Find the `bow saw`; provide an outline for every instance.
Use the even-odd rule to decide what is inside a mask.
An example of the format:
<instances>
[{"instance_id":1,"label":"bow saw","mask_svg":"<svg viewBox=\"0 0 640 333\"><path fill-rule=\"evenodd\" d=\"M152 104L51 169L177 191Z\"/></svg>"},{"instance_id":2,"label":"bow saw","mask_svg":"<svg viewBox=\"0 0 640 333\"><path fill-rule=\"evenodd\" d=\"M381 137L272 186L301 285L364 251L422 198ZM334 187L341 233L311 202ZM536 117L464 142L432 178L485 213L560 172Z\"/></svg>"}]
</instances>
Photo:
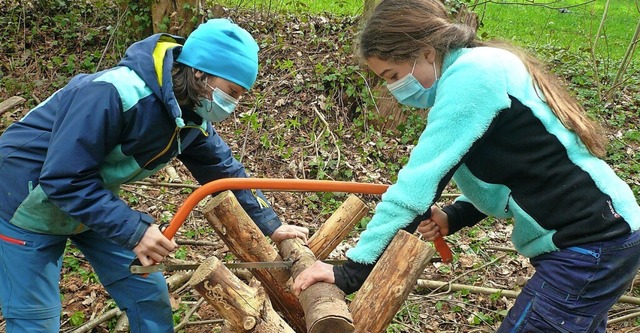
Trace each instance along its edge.
<instances>
[{"instance_id":1,"label":"bow saw","mask_svg":"<svg viewBox=\"0 0 640 333\"><path fill-rule=\"evenodd\" d=\"M176 212L169 224L163 231L163 235L168 239L172 239L175 235L177 231L183 224L190 213L200 201L212 194L227 190L242 190L257 189L266 191L315 192L338 192L368 194L375 194L382 195L390 185L354 182L319 180L295 179L255 178L224 178L207 183L203 185L190 194ZM444 263L450 263L453 259L451 250L443 238L440 237L434 240L434 246ZM140 274L141 267L137 259L130 266L132 272ZM156 271L163 267L157 267Z\"/></svg>"}]
</instances>

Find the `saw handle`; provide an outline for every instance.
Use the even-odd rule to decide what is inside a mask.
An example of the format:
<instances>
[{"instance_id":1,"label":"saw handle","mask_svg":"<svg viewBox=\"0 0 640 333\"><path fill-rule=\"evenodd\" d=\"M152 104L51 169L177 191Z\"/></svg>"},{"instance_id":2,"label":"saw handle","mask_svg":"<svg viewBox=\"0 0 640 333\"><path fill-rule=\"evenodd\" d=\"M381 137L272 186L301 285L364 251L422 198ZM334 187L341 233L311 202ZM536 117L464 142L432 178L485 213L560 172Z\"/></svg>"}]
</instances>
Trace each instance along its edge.
<instances>
[{"instance_id":1,"label":"saw handle","mask_svg":"<svg viewBox=\"0 0 640 333\"><path fill-rule=\"evenodd\" d=\"M131 268L135 266L136 267L142 267L142 263L137 257L130 263L129 267L129 271L131 271ZM165 222L161 224L160 223L159 230L166 236L165 232L169 225L169 223ZM140 275L146 278L147 277L149 273L144 273ZM174 237L170 237L172 238L166 237L170 240ZM156 263L154 259L154 264L158 264Z\"/></svg>"},{"instance_id":2,"label":"saw handle","mask_svg":"<svg viewBox=\"0 0 640 333\"><path fill-rule=\"evenodd\" d=\"M447 263L451 263L453 260L453 256L451 251L447 243L446 242L443 237L437 237L433 242L434 246L436 250L439 254L442 260L442 262Z\"/></svg>"},{"instance_id":3,"label":"saw handle","mask_svg":"<svg viewBox=\"0 0 640 333\"><path fill-rule=\"evenodd\" d=\"M339 181L296 179L252 178L224 178L207 183L203 185L190 194L176 212L169 224L163 232L168 239L172 239L175 235L193 209L203 199L212 194L227 190L246 190L251 189L293 191L330 192L338 192L368 194L383 194L387 189L389 185L379 184ZM443 262L448 263L452 261L452 253L449 247L442 237L434 240L434 247L441 257Z\"/></svg>"}]
</instances>

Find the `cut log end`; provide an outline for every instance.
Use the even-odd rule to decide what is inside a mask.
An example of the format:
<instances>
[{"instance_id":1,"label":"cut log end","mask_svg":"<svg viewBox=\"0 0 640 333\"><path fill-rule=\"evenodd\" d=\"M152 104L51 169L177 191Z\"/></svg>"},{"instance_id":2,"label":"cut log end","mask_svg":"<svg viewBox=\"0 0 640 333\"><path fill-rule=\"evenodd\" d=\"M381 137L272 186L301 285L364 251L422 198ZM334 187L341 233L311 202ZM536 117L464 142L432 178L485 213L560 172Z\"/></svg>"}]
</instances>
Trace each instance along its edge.
<instances>
[{"instance_id":1,"label":"cut log end","mask_svg":"<svg viewBox=\"0 0 640 333\"><path fill-rule=\"evenodd\" d=\"M193 287L203 282L208 279L212 272L217 270L222 263L215 257L211 257L203 262L193 274L189 282L189 286Z\"/></svg>"},{"instance_id":2,"label":"cut log end","mask_svg":"<svg viewBox=\"0 0 640 333\"><path fill-rule=\"evenodd\" d=\"M251 316L250 316L243 319L243 328L248 331L249 330L253 329L256 325L257 324L257 320L255 317Z\"/></svg>"},{"instance_id":3,"label":"cut log end","mask_svg":"<svg viewBox=\"0 0 640 333\"><path fill-rule=\"evenodd\" d=\"M343 333L347 333L354 332L355 329L353 324L350 319L351 318L347 318L336 316L330 316L318 321L312 325L309 329L309 333L334 333L338 332Z\"/></svg>"}]
</instances>

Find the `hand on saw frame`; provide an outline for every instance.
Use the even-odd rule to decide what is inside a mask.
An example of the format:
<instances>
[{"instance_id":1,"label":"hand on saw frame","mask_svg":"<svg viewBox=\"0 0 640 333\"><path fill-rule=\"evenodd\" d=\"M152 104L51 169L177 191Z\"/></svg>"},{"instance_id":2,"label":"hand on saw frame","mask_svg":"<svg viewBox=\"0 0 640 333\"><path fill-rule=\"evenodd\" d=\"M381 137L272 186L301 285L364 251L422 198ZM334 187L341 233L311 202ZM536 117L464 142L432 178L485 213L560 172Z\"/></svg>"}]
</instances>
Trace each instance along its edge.
<instances>
[{"instance_id":1,"label":"hand on saw frame","mask_svg":"<svg viewBox=\"0 0 640 333\"><path fill-rule=\"evenodd\" d=\"M147 266L152 265L158 262L162 262L166 256L177 248L177 244L173 239L169 240L162 233L157 225L151 224L145 232L139 243L135 246L133 250L142 265Z\"/></svg>"}]
</instances>

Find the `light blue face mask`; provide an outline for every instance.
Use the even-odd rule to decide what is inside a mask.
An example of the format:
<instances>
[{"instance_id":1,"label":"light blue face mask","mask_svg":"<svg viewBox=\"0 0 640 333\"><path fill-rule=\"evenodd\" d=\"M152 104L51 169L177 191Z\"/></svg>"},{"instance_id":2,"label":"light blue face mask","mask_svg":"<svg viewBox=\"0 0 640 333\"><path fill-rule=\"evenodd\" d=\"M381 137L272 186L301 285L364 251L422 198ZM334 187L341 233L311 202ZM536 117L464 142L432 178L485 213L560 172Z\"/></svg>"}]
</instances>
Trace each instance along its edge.
<instances>
[{"instance_id":1,"label":"light blue face mask","mask_svg":"<svg viewBox=\"0 0 640 333\"><path fill-rule=\"evenodd\" d=\"M199 100L201 106L196 106L194 111L204 119L211 122L221 122L231 115L238 104L238 100L227 94L218 88L214 88L206 84L209 88L213 89L211 99L203 98Z\"/></svg>"},{"instance_id":2,"label":"light blue face mask","mask_svg":"<svg viewBox=\"0 0 640 333\"><path fill-rule=\"evenodd\" d=\"M434 72L436 79L432 85L428 88L423 87L421 83L413 76L413 74L417 60L415 61L411 72L397 81L387 85L388 89L400 103L409 106L419 108L428 108L432 107L435 101L436 90L439 78L438 77L435 62L433 62Z\"/></svg>"}]
</instances>

